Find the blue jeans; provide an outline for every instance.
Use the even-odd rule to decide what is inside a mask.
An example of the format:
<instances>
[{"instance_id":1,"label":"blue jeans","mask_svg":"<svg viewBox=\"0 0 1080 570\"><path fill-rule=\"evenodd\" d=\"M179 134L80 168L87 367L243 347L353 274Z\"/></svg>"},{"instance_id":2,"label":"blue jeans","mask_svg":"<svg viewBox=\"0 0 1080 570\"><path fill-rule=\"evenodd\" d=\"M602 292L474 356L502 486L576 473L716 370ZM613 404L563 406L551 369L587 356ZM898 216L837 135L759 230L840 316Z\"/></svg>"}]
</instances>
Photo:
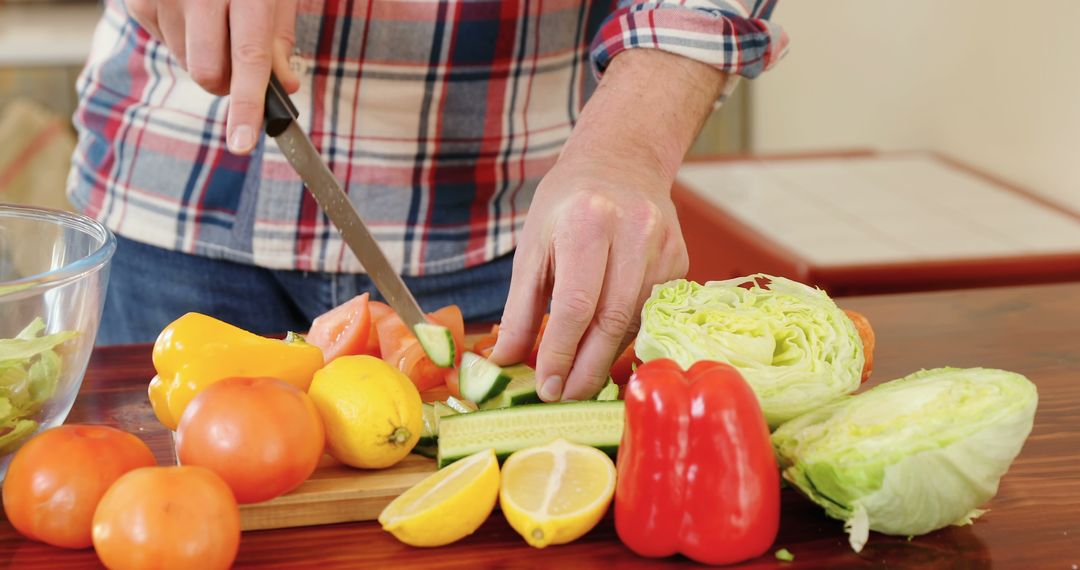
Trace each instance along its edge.
<instances>
[{"instance_id":1,"label":"blue jeans","mask_svg":"<svg viewBox=\"0 0 1080 570\"><path fill-rule=\"evenodd\" d=\"M250 331L267 334L307 330L315 317L361 293L369 292L374 300L382 300L368 277L362 274L338 274L273 270L166 250L117 236L118 246L111 265L110 280L97 345L154 342L161 329L186 312L204 313ZM405 281L424 311L432 311L452 303L460 307L466 321L496 322L500 319L508 294L513 255L509 254L483 265L457 272L418 277L406 277Z\"/></svg>"}]
</instances>

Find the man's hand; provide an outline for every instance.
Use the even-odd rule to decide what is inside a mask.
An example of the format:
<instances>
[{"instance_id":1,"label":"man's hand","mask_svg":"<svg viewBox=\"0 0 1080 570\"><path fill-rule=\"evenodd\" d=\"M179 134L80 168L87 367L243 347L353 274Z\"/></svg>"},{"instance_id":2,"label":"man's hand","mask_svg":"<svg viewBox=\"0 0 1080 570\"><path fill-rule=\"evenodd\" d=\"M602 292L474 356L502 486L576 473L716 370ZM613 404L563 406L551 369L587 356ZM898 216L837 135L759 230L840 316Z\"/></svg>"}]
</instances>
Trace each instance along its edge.
<instances>
[{"instance_id":1,"label":"man's hand","mask_svg":"<svg viewBox=\"0 0 1080 570\"><path fill-rule=\"evenodd\" d=\"M132 17L156 39L164 44L197 84L213 94L230 95L227 130L228 150L238 154L247 154L255 146L263 119L263 106L271 69L290 93L299 89L299 82L289 67L288 61L295 42L296 0L126 0L127 9Z\"/></svg>"},{"instance_id":2,"label":"man's hand","mask_svg":"<svg viewBox=\"0 0 1080 570\"><path fill-rule=\"evenodd\" d=\"M534 197L515 257L509 296L492 360L503 365L521 361L532 347L550 295L550 319L540 346L537 364L538 393L545 400L580 400L592 397L602 388L614 359L629 344L639 327L640 310L653 285L686 275L688 256L669 191L682 158L722 90L726 76L708 66L656 50L638 49L624 52L614 59L552 170L543 178Z\"/></svg>"}]
</instances>

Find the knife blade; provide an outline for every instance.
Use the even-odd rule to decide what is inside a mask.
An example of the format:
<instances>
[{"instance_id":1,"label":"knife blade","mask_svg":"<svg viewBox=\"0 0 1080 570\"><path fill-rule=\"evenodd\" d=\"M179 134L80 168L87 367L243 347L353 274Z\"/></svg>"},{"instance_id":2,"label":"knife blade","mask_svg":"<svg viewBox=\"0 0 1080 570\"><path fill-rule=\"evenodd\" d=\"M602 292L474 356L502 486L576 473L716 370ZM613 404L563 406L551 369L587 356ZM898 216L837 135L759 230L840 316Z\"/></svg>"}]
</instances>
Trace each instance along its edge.
<instances>
[{"instance_id":1,"label":"knife blade","mask_svg":"<svg viewBox=\"0 0 1080 570\"><path fill-rule=\"evenodd\" d=\"M286 158L300 176L309 191L340 233L344 241L356 256L382 296L410 329L414 331L416 325L428 322L411 292L391 264L335 177L309 138L296 121L298 113L289 96L273 74L266 95L264 128L268 135L273 137Z\"/></svg>"}]
</instances>

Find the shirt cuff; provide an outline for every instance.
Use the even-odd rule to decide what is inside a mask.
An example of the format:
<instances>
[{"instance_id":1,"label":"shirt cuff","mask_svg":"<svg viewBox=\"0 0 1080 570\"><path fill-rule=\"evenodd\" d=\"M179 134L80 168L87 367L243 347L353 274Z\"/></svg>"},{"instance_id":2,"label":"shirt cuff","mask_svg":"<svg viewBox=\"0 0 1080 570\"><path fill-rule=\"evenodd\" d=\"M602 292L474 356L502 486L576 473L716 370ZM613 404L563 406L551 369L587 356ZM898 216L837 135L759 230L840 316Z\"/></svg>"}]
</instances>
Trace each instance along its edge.
<instances>
[{"instance_id":1,"label":"shirt cuff","mask_svg":"<svg viewBox=\"0 0 1080 570\"><path fill-rule=\"evenodd\" d=\"M774 2L755 2L766 7L751 13L740 0L691 0L675 1L638 2L618 9L605 20L593 41L590 50L594 73L599 77L617 53L632 48L653 48L687 57L712 66L731 75L737 75L751 79L770 68L787 53L788 37L785 30L763 18L770 13ZM737 81L729 81L729 87L733 88Z\"/></svg>"}]
</instances>

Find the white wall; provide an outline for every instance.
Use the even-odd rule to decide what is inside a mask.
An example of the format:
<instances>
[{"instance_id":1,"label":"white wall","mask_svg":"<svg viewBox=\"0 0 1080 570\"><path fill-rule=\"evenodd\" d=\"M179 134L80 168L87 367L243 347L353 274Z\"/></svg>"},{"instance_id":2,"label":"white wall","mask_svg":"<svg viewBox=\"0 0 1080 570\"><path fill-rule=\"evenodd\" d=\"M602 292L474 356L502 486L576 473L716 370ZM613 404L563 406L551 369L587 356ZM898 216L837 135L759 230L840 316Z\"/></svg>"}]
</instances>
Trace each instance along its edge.
<instances>
[{"instance_id":1,"label":"white wall","mask_svg":"<svg viewBox=\"0 0 1080 570\"><path fill-rule=\"evenodd\" d=\"M752 90L752 149L763 152L840 148L934 149L1010 180L1080 212L1080 0L1030 0L1022 2L999 0L781 0L773 16L791 35L790 53L776 68L755 81Z\"/></svg>"}]
</instances>

